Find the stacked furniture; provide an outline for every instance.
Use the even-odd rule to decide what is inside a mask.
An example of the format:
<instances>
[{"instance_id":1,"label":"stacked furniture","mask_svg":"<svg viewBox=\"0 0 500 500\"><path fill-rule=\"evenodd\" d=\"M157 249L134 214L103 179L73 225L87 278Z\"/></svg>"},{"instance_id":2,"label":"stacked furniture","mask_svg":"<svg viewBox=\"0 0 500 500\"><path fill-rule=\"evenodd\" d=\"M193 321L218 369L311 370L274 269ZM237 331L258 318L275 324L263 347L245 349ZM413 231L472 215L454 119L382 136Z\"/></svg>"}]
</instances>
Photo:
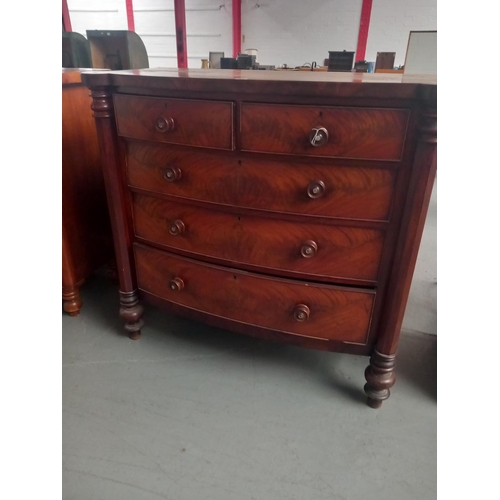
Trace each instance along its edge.
<instances>
[{"instance_id":1,"label":"stacked furniture","mask_svg":"<svg viewBox=\"0 0 500 500\"><path fill-rule=\"evenodd\" d=\"M149 68L148 54L142 39L134 31L118 30L87 30L86 34L89 44L93 68L107 68L113 70L118 70L144 68Z\"/></svg>"},{"instance_id":2,"label":"stacked furniture","mask_svg":"<svg viewBox=\"0 0 500 500\"><path fill-rule=\"evenodd\" d=\"M75 32L62 32L62 68L92 68L89 45L87 39L80 34Z\"/></svg>"},{"instance_id":3,"label":"stacked furniture","mask_svg":"<svg viewBox=\"0 0 500 500\"><path fill-rule=\"evenodd\" d=\"M328 67L328 71L333 72L348 72L352 71L354 62L354 52L349 52L345 51L329 51Z\"/></svg>"},{"instance_id":4,"label":"stacked furniture","mask_svg":"<svg viewBox=\"0 0 500 500\"><path fill-rule=\"evenodd\" d=\"M396 53L394 52L377 52L377 56L375 64L375 71L378 72L381 70L394 70L394 64Z\"/></svg>"}]
</instances>

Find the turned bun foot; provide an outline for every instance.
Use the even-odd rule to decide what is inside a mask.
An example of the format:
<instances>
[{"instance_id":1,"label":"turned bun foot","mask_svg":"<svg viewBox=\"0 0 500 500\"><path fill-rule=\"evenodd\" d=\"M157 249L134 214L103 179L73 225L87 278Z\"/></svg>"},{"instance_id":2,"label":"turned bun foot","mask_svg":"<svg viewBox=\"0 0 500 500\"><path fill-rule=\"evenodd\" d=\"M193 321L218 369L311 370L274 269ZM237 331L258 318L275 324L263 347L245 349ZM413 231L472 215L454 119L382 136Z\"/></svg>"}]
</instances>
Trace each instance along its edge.
<instances>
[{"instance_id":1,"label":"turned bun foot","mask_svg":"<svg viewBox=\"0 0 500 500\"><path fill-rule=\"evenodd\" d=\"M129 335L128 335L131 340L137 340L141 338L141 332L140 330L138 331L130 332Z\"/></svg>"},{"instance_id":2,"label":"turned bun foot","mask_svg":"<svg viewBox=\"0 0 500 500\"><path fill-rule=\"evenodd\" d=\"M365 377L367 382L363 388L367 396L367 405L372 408L376 409L381 407L383 401L389 398L390 394L390 388L395 384L395 379L394 368L396 355L385 355L380 353L375 349L370 360L370 364L365 371Z\"/></svg>"},{"instance_id":3,"label":"turned bun foot","mask_svg":"<svg viewBox=\"0 0 500 500\"><path fill-rule=\"evenodd\" d=\"M381 407L382 405L382 400L373 399L369 397L368 396L366 401L368 406L372 408L377 409Z\"/></svg>"},{"instance_id":4,"label":"turned bun foot","mask_svg":"<svg viewBox=\"0 0 500 500\"><path fill-rule=\"evenodd\" d=\"M66 313L70 316L78 316L81 308L82 304L79 293L79 290L76 288L69 291L63 291L62 295L63 301L63 308Z\"/></svg>"},{"instance_id":5,"label":"turned bun foot","mask_svg":"<svg viewBox=\"0 0 500 500\"><path fill-rule=\"evenodd\" d=\"M137 290L132 292L120 292L120 315L125 322L125 329L127 332L130 339L137 340L141 337L141 330L144 325L144 321L141 319L144 311L143 306L139 303Z\"/></svg>"}]
</instances>

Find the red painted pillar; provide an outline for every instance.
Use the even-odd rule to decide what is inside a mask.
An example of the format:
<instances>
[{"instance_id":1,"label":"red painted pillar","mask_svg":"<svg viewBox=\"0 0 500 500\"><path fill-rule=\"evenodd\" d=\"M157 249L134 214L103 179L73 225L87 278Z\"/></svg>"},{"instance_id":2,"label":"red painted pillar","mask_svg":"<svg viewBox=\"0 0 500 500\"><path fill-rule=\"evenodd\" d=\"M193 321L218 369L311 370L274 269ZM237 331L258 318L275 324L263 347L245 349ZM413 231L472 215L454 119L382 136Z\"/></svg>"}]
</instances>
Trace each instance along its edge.
<instances>
[{"instance_id":1,"label":"red painted pillar","mask_svg":"<svg viewBox=\"0 0 500 500\"><path fill-rule=\"evenodd\" d=\"M241 0L232 0L232 10L233 44L233 57L236 58L241 51Z\"/></svg>"},{"instance_id":2,"label":"red painted pillar","mask_svg":"<svg viewBox=\"0 0 500 500\"><path fill-rule=\"evenodd\" d=\"M176 38L177 48L177 52L178 68L187 68L187 54L186 31L185 2L185 0L174 0L175 18Z\"/></svg>"},{"instance_id":3,"label":"red painted pillar","mask_svg":"<svg viewBox=\"0 0 500 500\"><path fill-rule=\"evenodd\" d=\"M372 6L372 0L363 0L360 19L360 23L357 48L355 56L355 62L365 59L366 53L366 48L368 36L370 21Z\"/></svg>"},{"instance_id":4,"label":"red painted pillar","mask_svg":"<svg viewBox=\"0 0 500 500\"><path fill-rule=\"evenodd\" d=\"M71 32L72 30L70 18L69 11L67 3L67 0L62 0L62 20L65 32Z\"/></svg>"},{"instance_id":5,"label":"red painted pillar","mask_svg":"<svg viewBox=\"0 0 500 500\"><path fill-rule=\"evenodd\" d=\"M134 17L133 4L132 0L126 0L126 10L127 16L128 30L131 31L135 32L135 24Z\"/></svg>"}]
</instances>

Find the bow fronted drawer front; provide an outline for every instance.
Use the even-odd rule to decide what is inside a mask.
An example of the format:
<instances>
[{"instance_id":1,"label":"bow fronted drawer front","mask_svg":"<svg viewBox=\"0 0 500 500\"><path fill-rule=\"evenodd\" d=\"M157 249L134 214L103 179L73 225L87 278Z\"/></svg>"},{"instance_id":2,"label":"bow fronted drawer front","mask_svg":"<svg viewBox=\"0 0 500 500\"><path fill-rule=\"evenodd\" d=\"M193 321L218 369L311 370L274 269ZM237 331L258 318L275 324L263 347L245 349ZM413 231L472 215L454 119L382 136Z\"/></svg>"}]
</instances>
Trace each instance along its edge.
<instances>
[{"instance_id":1,"label":"bow fronted drawer front","mask_svg":"<svg viewBox=\"0 0 500 500\"><path fill-rule=\"evenodd\" d=\"M128 154L127 169L129 186L173 197L239 207L292 214L380 221L389 220L398 169L317 164L307 160L282 161L268 155L259 158L245 157L239 154L228 155L213 151L189 149L128 140Z\"/></svg>"},{"instance_id":2,"label":"bow fronted drawer front","mask_svg":"<svg viewBox=\"0 0 500 500\"><path fill-rule=\"evenodd\" d=\"M134 247L139 288L162 299L196 310L233 321L306 337L360 344L366 344L375 296L375 292L370 290L338 287L276 278L198 262L154 249L135 243Z\"/></svg>"},{"instance_id":3,"label":"bow fronted drawer front","mask_svg":"<svg viewBox=\"0 0 500 500\"><path fill-rule=\"evenodd\" d=\"M135 234L144 240L164 246L175 251L179 250L196 258L216 260L224 264L250 267L271 274L288 274L301 279L315 279L373 286L377 282L385 238L385 231L342 225L322 224L313 219L300 222L202 208L174 201L169 201L156 197L133 193L133 209Z\"/></svg>"}]
</instances>

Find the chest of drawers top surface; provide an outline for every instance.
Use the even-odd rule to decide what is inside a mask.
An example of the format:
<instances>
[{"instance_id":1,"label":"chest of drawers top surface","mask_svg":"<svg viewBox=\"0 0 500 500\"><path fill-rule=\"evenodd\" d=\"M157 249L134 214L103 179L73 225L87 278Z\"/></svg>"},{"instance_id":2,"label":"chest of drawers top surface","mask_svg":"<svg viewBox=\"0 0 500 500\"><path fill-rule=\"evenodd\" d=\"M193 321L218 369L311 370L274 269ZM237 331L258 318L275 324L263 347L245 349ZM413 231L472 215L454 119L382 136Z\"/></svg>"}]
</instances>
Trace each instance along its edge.
<instances>
[{"instance_id":1,"label":"chest of drawers top surface","mask_svg":"<svg viewBox=\"0 0 500 500\"><path fill-rule=\"evenodd\" d=\"M181 314L242 333L322 349L372 355L365 390L372 405L378 406L389 395L399 334L435 172L437 84L434 77L376 74L222 70L151 69L82 74L83 81L92 90L94 114L99 130L108 198L112 200L115 246L120 272L121 314L132 337L137 337L142 327L140 296Z\"/></svg>"},{"instance_id":2,"label":"chest of drawers top surface","mask_svg":"<svg viewBox=\"0 0 500 500\"><path fill-rule=\"evenodd\" d=\"M84 83L90 86L109 86L140 89L173 90L200 92L232 92L249 94L310 95L329 97L365 97L401 99L432 98L437 88L437 80L435 75L420 75L357 73L274 71L222 70L152 68L150 69L103 72L82 75Z\"/></svg>"}]
</instances>

